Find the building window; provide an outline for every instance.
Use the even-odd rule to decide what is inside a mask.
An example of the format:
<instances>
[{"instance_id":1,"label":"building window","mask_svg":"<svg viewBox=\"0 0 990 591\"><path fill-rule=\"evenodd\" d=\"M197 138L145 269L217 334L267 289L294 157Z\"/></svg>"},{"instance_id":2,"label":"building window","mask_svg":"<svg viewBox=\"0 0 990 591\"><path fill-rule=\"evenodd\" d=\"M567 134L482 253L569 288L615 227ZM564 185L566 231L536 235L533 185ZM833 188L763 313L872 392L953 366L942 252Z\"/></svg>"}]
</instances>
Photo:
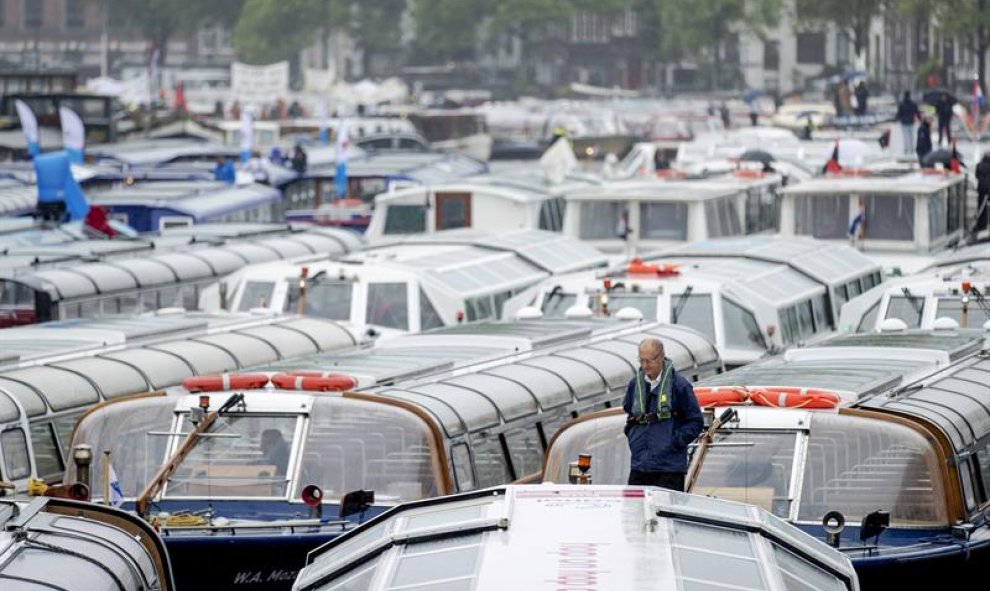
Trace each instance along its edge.
<instances>
[{"instance_id":1,"label":"building window","mask_svg":"<svg viewBox=\"0 0 990 591\"><path fill-rule=\"evenodd\" d=\"M43 0L24 0L23 6L24 16L24 28L35 29L40 28L42 24L43 4Z\"/></svg>"},{"instance_id":2,"label":"building window","mask_svg":"<svg viewBox=\"0 0 990 591\"><path fill-rule=\"evenodd\" d=\"M797 34L797 61L801 64L825 64L825 34L821 32L809 32Z\"/></svg>"},{"instance_id":3,"label":"building window","mask_svg":"<svg viewBox=\"0 0 990 591\"><path fill-rule=\"evenodd\" d=\"M5 0L0 0L0 27L3 27L5 24Z\"/></svg>"},{"instance_id":4,"label":"building window","mask_svg":"<svg viewBox=\"0 0 990 591\"><path fill-rule=\"evenodd\" d=\"M84 8L83 4L84 0L66 0L65 9L65 23L67 28L82 28L84 25Z\"/></svg>"},{"instance_id":5,"label":"building window","mask_svg":"<svg viewBox=\"0 0 990 591\"><path fill-rule=\"evenodd\" d=\"M836 57L837 65L841 66L850 64L850 50L851 40L846 32L843 31L838 33L836 41Z\"/></svg>"},{"instance_id":6,"label":"building window","mask_svg":"<svg viewBox=\"0 0 990 591\"><path fill-rule=\"evenodd\" d=\"M764 52L763 65L765 70L778 70L779 66L779 41L769 41L764 44Z\"/></svg>"}]
</instances>

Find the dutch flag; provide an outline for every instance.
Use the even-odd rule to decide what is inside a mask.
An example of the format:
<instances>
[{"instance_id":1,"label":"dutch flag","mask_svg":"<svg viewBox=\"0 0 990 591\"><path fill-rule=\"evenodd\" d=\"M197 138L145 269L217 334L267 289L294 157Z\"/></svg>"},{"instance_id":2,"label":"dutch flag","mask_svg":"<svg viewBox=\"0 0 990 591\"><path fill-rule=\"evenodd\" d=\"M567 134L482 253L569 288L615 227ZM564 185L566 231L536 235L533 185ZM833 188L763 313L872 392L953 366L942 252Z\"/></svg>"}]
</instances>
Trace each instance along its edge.
<instances>
[{"instance_id":1,"label":"dutch flag","mask_svg":"<svg viewBox=\"0 0 990 591\"><path fill-rule=\"evenodd\" d=\"M108 496L109 504L115 507L120 507L124 501L124 497L121 485L113 467L112 464L109 464L109 487Z\"/></svg>"}]
</instances>

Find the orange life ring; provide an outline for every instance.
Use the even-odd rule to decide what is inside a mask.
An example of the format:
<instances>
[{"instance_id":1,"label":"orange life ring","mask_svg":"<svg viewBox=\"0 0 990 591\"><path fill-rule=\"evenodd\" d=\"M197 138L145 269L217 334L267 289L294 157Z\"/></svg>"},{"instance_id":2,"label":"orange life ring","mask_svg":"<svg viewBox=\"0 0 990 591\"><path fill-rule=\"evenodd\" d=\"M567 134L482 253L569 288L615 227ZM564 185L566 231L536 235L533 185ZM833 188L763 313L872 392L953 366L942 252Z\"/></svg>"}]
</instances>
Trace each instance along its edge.
<instances>
[{"instance_id":1,"label":"orange life ring","mask_svg":"<svg viewBox=\"0 0 990 591\"><path fill-rule=\"evenodd\" d=\"M656 275L659 271L658 265L654 264L647 264L643 262L641 258L633 258L627 267L627 273L632 274L647 274Z\"/></svg>"},{"instance_id":2,"label":"orange life ring","mask_svg":"<svg viewBox=\"0 0 990 591\"><path fill-rule=\"evenodd\" d=\"M271 383L278 388L289 390L316 391L343 391L357 386L358 382L354 377L345 374L319 371L291 371L277 374L271 377Z\"/></svg>"},{"instance_id":3,"label":"orange life ring","mask_svg":"<svg viewBox=\"0 0 990 591\"><path fill-rule=\"evenodd\" d=\"M666 169L661 169L656 171L656 175L660 178L673 179L683 179L687 176L685 172L677 169L668 168Z\"/></svg>"},{"instance_id":4,"label":"orange life ring","mask_svg":"<svg viewBox=\"0 0 990 591\"><path fill-rule=\"evenodd\" d=\"M220 375L196 376L187 378L182 381L182 386L190 392L213 392L264 388L269 382L268 375L260 373L246 373L242 374L234 373L225 373Z\"/></svg>"},{"instance_id":5,"label":"orange life ring","mask_svg":"<svg viewBox=\"0 0 990 591\"><path fill-rule=\"evenodd\" d=\"M817 389L785 387L756 388L750 391L750 400L756 405L768 407L814 409L828 409L835 408L841 401L841 397L834 392Z\"/></svg>"},{"instance_id":6,"label":"orange life ring","mask_svg":"<svg viewBox=\"0 0 990 591\"><path fill-rule=\"evenodd\" d=\"M734 176L741 178L761 178L765 176L765 174L762 170L744 169L737 169L733 171Z\"/></svg>"},{"instance_id":7,"label":"orange life ring","mask_svg":"<svg viewBox=\"0 0 990 591\"><path fill-rule=\"evenodd\" d=\"M712 407L718 407L742 404L749 400L749 393L744 387L700 387L694 388L694 393L700 406L705 408Z\"/></svg>"}]
</instances>

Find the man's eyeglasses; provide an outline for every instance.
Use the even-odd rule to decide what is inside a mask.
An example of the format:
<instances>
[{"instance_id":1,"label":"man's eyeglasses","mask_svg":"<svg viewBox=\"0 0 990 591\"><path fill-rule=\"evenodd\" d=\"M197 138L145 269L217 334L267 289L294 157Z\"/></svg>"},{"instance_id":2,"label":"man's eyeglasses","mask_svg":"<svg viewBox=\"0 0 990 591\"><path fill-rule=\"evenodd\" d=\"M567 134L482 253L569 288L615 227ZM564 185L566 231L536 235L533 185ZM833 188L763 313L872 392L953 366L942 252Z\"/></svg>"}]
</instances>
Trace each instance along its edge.
<instances>
[{"instance_id":1,"label":"man's eyeglasses","mask_svg":"<svg viewBox=\"0 0 990 591\"><path fill-rule=\"evenodd\" d=\"M658 363L662 361L664 357L663 355L647 358L639 358L640 365L650 365Z\"/></svg>"}]
</instances>

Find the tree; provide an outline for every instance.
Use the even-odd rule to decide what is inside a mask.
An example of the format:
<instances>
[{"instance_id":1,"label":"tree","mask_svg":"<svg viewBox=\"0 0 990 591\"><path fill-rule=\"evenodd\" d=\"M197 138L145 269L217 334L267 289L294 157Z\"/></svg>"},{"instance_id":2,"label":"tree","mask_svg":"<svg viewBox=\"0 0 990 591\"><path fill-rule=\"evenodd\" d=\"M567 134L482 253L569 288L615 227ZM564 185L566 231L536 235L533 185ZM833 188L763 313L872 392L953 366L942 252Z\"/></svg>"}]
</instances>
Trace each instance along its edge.
<instances>
[{"instance_id":1,"label":"tree","mask_svg":"<svg viewBox=\"0 0 990 591\"><path fill-rule=\"evenodd\" d=\"M710 84L711 91L720 89L723 78L723 60L724 40L735 27L741 27L763 38L767 27L776 24L781 7L781 0L697 0L688 10L680 0L656 0L659 18L663 26L662 46L675 55L690 56L700 60L709 58L712 64Z\"/></svg>"},{"instance_id":2,"label":"tree","mask_svg":"<svg viewBox=\"0 0 990 591\"><path fill-rule=\"evenodd\" d=\"M296 61L300 51L313 43L316 32L326 20L329 3L318 0L246 0L243 9L234 29L233 40L239 59L256 64L266 64L284 60Z\"/></svg>"},{"instance_id":3,"label":"tree","mask_svg":"<svg viewBox=\"0 0 990 591\"><path fill-rule=\"evenodd\" d=\"M907 0L902 2L902 7L914 9L927 9L944 33L967 41L965 46L976 54L979 80L985 97L988 91L987 82L987 53L990 48L990 0Z\"/></svg>"},{"instance_id":4,"label":"tree","mask_svg":"<svg viewBox=\"0 0 990 591\"><path fill-rule=\"evenodd\" d=\"M416 31L416 37L413 48L416 59L423 63L440 63L452 61L474 61L477 29L492 12L494 3L468 0L415 0L413 14Z\"/></svg>"},{"instance_id":5,"label":"tree","mask_svg":"<svg viewBox=\"0 0 990 591\"><path fill-rule=\"evenodd\" d=\"M797 18L799 23L807 25L815 25L832 24L840 30L845 32L853 42L855 55L858 63L862 60L869 41L869 30L873 18L880 15L887 0L856 0L851 2L847 0L796 0Z\"/></svg>"},{"instance_id":6,"label":"tree","mask_svg":"<svg viewBox=\"0 0 990 591\"><path fill-rule=\"evenodd\" d=\"M402 52L401 23L401 16L406 7L406 0L366 0L353 2L352 21L349 28L356 41L363 51L363 71L367 74L371 69L371 59L376 55L397 56Z\"/></svg>"}]
</instances>

